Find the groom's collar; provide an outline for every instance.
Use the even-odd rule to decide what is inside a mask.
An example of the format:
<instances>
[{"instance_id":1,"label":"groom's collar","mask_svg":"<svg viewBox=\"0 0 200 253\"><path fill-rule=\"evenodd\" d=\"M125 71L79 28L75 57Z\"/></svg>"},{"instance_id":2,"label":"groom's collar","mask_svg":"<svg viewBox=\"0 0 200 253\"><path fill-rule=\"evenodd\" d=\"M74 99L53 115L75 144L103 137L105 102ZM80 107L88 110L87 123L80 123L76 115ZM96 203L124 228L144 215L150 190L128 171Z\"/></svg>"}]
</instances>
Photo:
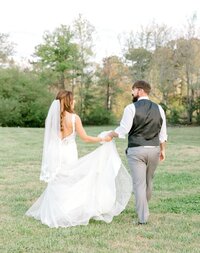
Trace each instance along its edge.
<instances>
[{"instance_id":1,"label":"groom's collar","mask_svg":"<svg viewBox=\"0 0 200 253\"><path fill-rule=\"evenodd\" d=\"M141 96L143 97L139 97L138 100L145 99L149 100L149 97L147 96Z\"/></svg>"}]
</instances>

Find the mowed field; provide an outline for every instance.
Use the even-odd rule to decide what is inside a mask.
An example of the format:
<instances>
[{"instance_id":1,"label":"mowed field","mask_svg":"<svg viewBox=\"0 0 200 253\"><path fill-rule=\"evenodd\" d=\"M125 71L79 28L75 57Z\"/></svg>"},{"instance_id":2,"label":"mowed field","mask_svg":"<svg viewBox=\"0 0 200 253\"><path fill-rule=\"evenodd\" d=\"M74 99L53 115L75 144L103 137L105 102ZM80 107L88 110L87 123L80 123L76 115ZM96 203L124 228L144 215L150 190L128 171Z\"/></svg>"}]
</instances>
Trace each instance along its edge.
<instances>
[{"instance_id":1,"label":"mowed field","mask_svg":"<svg viewBox=\"0 0 200 253\"><path fill-rule=\"evenodd\" d=\"M0 253L19 253L30 253L34 252L41 253L126 253L177 253L200 253L200 127L168 127L168 136L166 161L160 163L154 178L154 190L150 205L150 217L148 225L138 226L134 225L133 221L136 217L134 210L134 200L132 196L125 210L109 224L92 220L88 226L80 226L69 228L50 228L31 218L24 216L25 212L40 195L46 187L45 183L39 181L44 129L30 128L0 128L0 243ZM77 138L78 148L80 157L95 149L100 144L86 144ZM117 148L123 162L128 169L127 163L124 151L128 141L116 139ZM114 129L114 126L97 127L86 127L87 134L96 135L102 131Z\"/></svg>"}]
</instances>

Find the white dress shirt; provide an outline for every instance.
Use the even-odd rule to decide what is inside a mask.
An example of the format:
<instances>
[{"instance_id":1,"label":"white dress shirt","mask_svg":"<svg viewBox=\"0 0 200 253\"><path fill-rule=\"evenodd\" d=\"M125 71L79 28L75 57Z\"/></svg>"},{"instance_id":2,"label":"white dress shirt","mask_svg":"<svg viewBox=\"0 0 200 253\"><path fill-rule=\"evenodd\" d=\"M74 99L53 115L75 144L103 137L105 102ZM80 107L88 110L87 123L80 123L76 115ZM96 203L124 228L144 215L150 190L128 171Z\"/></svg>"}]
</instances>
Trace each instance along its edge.
<instances>
[{"instance_id":1,"label":"white dress shirt","mask_svg":"<svg viewBox=\"0 0 200 253\"><path fill-rule=\"evenodd\" d=\"M120 124L120 126L113 131L117 133L119 138L125 138L125 135L128 134L131 129L135 115L135 106L133 102L125 107L124 111ZM166 119L165 114L163 108L159 105L158 105L162 120L163 120L161 128L159 135L159 139L160 143L167 141L167 136L166 123ZM144 99L149 99L149 98L145 96L146 97L141 97L137 100Z\"/></svg>"}]
</instances>

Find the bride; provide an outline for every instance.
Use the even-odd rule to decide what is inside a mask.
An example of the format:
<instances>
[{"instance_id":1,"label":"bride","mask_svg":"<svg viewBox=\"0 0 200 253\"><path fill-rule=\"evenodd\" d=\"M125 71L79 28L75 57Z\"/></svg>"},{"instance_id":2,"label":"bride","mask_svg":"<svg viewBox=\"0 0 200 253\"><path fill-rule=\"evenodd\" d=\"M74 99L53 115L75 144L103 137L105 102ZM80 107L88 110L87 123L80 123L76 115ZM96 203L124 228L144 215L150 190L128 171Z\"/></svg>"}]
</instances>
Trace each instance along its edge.
<instances>
[{"instance_id":1,"label":"bride","mask_svg":"<svg viewBox=\"0 0 200 253\"><path fill-rule=\"evenodd\" d=\"M123 165L116 149L115 144L108 135L108 132L103 132L97 137L88 136L83 127L80 117L74 113L74 106L75 102L71 91L60 91L50 107L45 123L45 129L43 153L40 179L48 183L46 189L25 214L34 218L51 227L67 227L79 225L87 225L90 219L101 220L108 223L112 221L113 217L120 214L126 206L131 195L132 187L132 183L131 178L126 169ZM92 152L78 159L77 148L75 138L77 133L84 142L99 142L103 144Z\"/></svg>"}]
</instances>

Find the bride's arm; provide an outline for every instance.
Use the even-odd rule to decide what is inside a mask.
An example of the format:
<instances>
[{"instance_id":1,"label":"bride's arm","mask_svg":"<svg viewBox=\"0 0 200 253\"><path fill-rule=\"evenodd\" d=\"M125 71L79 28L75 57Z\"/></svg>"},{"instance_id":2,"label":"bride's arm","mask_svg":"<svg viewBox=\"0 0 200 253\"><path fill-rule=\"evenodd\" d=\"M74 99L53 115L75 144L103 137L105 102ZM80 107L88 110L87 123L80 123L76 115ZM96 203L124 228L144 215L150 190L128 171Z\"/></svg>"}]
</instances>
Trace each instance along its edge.
<instances>
[{"instance_id":1,"label":"bride's arm","mask_svg":"<svg viewBox=\"0 0 200 253\"><path fill-rule=\"evenodd\" d=\"M87 134L84 128L83 127L82 122L79 116L77 114L76 116L75 125L76 131L79 136L83 141L88 142L102 142L106 141L107 142L112 140L112 138L108 136L104 137L106 138L95 137L87 135Z\"/></svg>"}]
</instances>

